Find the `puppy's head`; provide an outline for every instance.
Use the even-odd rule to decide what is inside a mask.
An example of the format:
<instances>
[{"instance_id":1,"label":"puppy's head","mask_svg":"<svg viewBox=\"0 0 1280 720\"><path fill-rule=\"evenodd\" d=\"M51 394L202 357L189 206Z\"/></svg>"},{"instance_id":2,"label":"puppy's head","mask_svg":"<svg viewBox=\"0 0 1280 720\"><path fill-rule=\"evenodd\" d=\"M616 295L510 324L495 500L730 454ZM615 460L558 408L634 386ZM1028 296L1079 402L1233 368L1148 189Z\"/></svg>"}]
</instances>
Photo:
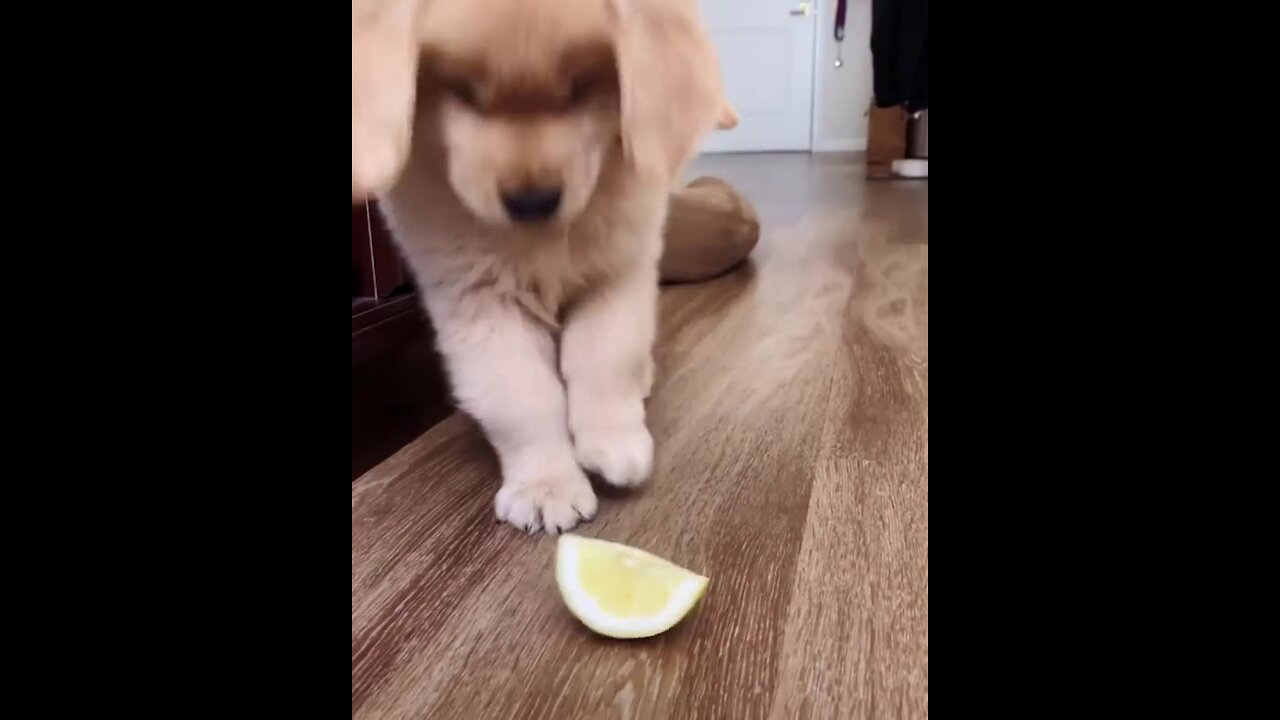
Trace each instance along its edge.
<instances>
[{"instance_id":1,"label":"puppy's head","mask_svg":"<svg viewBox=\"0 0 1280 720\"><path fill-rule=\"evenodd\" d=\"M633 171L669 180L676 176L702 136L725 117L716 57L696 18L696 0L558 0L552 3L523 0L419 0L416 27L416 112L429 121L418 125L440 135L428 140L442 148L450 185L470 212L487 223L500 225L572 221L592 197L604 163L617 152ZM353 193L356 187L357 91L353 85ZM355 16L353 8L353 83L356 79ZM400 87L414 105L415 86Z\"/></svg>"},{"instance_id":2,"label":"puppy's head","mask_svg":"<svg viewBox=\"0 0 1280 720\"><path fill-rule=\"evenodd\" d=\"M620 129L617 57L613 47L606 3L599 0L559 0L553 3L522 0L432 0L422 16L423 47L419 80L419 112L434 113L451 186L470 212L489 224L539 223L572 219L585 207Z\"/></svg>"}]
</instances>

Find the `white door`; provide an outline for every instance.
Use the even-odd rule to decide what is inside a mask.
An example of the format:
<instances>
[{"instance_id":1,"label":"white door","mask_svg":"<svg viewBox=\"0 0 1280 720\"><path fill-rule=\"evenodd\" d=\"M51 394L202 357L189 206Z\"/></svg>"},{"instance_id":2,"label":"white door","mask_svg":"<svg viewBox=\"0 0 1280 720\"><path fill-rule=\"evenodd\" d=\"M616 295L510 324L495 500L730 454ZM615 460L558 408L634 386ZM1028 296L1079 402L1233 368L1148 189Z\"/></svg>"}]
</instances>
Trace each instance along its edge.
<instances>
[{"instance_id":1,"label":"white door","mask_svg":"<svg viewBox=\"0 0 1280 720\"><path fill-rule=\"evenodd\" d=\"M741 116L740 126L733 130L712 133L701 149L706 152L809 150L811 146L811 124L816 15L815 0L699 0L704 21L716 45L728 98Z\"/></svg>"}]
</instances>

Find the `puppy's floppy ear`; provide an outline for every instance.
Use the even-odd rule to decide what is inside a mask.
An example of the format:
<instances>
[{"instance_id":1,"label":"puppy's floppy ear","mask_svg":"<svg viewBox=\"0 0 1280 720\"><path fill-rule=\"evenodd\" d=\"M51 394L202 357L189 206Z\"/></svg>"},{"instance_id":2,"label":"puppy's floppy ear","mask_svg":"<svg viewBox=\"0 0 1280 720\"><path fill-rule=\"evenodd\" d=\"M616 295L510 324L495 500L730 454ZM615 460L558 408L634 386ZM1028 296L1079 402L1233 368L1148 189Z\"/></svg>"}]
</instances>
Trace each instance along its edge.
<instances>
[{"instance_id":1,"label":"puppy's floppy ear","mask_svg":"<svg viewBox=\"0 0 1280 720\"><path fill-rule=\"evenodd\" d=\"M723 119L724 102L718 62L713 46L698 17L697 0L609 0L614 22L614 43L620 81L622 135L626 157L641 171L665 174L670 181L678 176L687 160L695 153L702 138Z\"/></svg>"},{"instance_id":2,"label":"puppy's floppy ear","mask_svg":"<svg viewBox=\"0 0 1280 720\"><path fill-rule=\"evenodd\" d=\"M416 31L418 10L423 0L352 0L352 200L385 190L394 184L407 159L411 139L418 56Z\"/></svg>"}]
</instances>

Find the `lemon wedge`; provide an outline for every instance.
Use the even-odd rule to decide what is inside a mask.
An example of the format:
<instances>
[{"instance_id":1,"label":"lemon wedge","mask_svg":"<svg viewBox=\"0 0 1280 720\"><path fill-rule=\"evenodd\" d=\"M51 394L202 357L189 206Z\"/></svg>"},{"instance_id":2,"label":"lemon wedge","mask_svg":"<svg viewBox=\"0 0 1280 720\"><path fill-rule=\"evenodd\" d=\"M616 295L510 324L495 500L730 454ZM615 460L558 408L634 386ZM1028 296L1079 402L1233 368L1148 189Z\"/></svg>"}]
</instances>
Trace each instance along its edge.
<instances>
[{"instance_id":1,"label":"lemon wedge","mask_svg":"<svg viewBox=\"0 0 1280 720\"><path fill-rule=\"evenodd\" d=\"M625 639L650 637L666 631L685 617L701 598L708 584L708 579L649 553L626 545L572 535L564 535L558 540L556 574L559 590L570 611L591 630L608 637Z\"/></svg>"}]
</instances>

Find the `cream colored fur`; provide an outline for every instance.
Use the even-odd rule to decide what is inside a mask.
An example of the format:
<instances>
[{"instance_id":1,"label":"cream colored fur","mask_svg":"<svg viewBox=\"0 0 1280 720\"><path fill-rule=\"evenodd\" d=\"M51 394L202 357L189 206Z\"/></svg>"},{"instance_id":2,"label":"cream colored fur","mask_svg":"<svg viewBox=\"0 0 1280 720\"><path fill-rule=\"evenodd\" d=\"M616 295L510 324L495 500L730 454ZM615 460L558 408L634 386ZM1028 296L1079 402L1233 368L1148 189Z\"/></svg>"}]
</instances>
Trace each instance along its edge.
<instances>
[{"instance_id":1,"label":"cream colored fur","mask_svg":"<svg viewBox=\"0 0 1280 720\"><path fill-rule=\"evenodd\" d=\"M422 291L460 407L481 423L501 462L503 481L494 501L497 517L525 530L564 531L595 514L598 504L584 469L619 487L643 483L652 471L654 450L643 407L652 383L658 266L668 195L704 133L735 118L723 102L714 54L696 16L696 0L427 0L415 10L421 61L416 88L401 88L415 105L412 126L401 130L413 139L398 180L387 189L386 167L397 167L394 143L366 142L384 155L362 165L356 138L380 137L358 131L353 85L353 192L383 189L380 203ZM551 222L520 224L507 219L500 196L523 182L563 187L561 208ZM396 101L384 99L377 121L394 124ZM353 83L356 77L356 4L372 0L353 0Z\"/></svg>"}]
</instances>

